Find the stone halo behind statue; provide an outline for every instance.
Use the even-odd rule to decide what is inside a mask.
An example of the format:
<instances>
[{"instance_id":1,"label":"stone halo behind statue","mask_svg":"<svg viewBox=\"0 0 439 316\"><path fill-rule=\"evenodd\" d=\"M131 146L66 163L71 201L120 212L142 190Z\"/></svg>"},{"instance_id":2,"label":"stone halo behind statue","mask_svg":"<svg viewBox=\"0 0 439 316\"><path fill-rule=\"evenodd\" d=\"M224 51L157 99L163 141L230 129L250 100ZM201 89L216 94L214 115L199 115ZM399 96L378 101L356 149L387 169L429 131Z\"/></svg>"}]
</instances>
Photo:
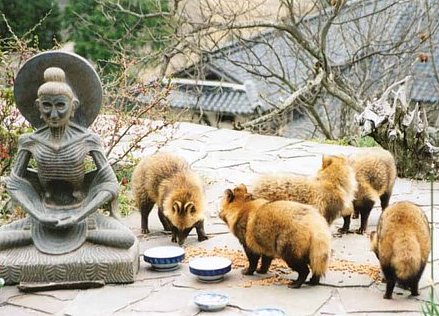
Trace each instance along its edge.
<instances>
[{"instance_id":1,"label":"stone halo behind statue","mask_svg":"<svg viewBox=\"0 0 439 316\"><path fill-rule=\"evenodd\" d=\"M58 67L64 70L66 77L66 83L70 85L80 103L72 120L75 123L84 127L90 126L96 118L100 110L103 95L101 82L97 73L87 60L78 55L62 51L49 51L38 54L27 60L16 76L14 87L14 94L17 106L22 115L29 121L34 128L38 128L44 125L44 121L40 117L40 113L33 103L37 97L38 88L44 83L44 71L50 67Z\"/></svg>"}]
</instances>

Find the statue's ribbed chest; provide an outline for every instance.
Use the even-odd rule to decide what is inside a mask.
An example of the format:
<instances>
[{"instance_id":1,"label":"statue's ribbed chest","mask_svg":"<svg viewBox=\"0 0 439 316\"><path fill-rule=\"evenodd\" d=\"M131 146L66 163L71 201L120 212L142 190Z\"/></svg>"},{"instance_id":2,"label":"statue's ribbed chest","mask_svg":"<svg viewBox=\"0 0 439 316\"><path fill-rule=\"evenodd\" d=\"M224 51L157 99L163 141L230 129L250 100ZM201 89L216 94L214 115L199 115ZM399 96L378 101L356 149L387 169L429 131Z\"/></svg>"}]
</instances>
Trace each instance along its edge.
<instances>
[{"instance_id":1,"label":"statue's ribbed chest","mask_svg":"<svg viewBox=\"0 0 439 316\"><path fill-rule=\"evenodd\" d=\"M43 185L54 180L62 180L70 183L74 186L82 184L85 172L84 165L84 161L87 154L86 146L81 143L72 144L69 146L58 148L39 143L34 148L33 156L36 161L38 169L38 175L40 180Z\"/></svg>"}]
</instances>

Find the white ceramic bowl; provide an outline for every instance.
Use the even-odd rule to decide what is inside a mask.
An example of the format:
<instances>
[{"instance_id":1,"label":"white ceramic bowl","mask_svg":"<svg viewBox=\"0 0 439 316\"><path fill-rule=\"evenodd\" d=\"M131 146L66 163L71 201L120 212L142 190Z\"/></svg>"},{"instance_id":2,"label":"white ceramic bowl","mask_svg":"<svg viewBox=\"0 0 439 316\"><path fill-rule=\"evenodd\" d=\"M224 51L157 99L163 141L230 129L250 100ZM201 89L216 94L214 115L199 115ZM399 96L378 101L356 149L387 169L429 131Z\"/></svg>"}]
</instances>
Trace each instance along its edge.
<instances>
[{"instance_id":1,"label":"white ceramic bowl","mask_svg":"<svg viewBox=\"0 0 439 316\"><path fill-rule=\"evenodd\" d=\"M275 308L259 308L261 309L257 309L253 310L251 315L254 316L285 316L287 315L283 310Z\"/></svg>"},{"instance_id":2,"label":"white ceramic bowl","mask_svg":"<svg viewBox=\"0 0 439 316\"><path fill-rule=\"evenodd\" d=\"M201 257L193 259L189 262L189 266L190 272L198 277L200 281L207 282L218 282L223 280L225 274L231 271L231 260L227 258L223 257L215 256L209 257Z\"/></svg>"},{"instance_id":3,"label":"white ceramic bowl","mask_svg":"<svg viewBox=\"0 0 439 316\"><path fill-rule=\"evenodd\" d=\"M160 271L170 271L178 268L179 263L184 259L185 253L184 249L179 247L173 246L164 246L160 247L156 247L147 249L144 253L144 260L150 263L153 269Z\"/></svg>"},{"instance_id":4,"label":"white ceramic bowl","mask_svg":"<svg viewBox=\"0 0 439 316\"><path fill-rule=\"evenodd\" d=\"M201 310L206 311L219 311L225 308L229 302L229 297L226 295L218 293L210 292L206 292L208 293L201 293L194 296L194 302Z\"/></svg>"}]
</instances>

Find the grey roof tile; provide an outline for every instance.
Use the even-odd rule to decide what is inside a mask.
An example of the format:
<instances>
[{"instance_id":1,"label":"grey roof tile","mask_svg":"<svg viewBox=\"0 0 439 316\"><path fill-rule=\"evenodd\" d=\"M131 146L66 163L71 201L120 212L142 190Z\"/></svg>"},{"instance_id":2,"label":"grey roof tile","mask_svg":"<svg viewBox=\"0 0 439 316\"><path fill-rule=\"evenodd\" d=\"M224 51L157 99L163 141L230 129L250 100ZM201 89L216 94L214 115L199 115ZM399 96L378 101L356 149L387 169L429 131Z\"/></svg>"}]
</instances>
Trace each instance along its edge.
<instances>
[{"instance_id":1,"label":"grey roof tile","mask_svg":"<svg viewBox=\"0 0 439 316\"><path fill-rule=\"evenodd\" d=\"M201 108L205 111L212 111L225 113L246 114L254 113L255 109L250 102L244 89L238 90L227 87L216 87L214 88L207 86L184 84L176 84L170 93L169 100L172 107L184 109L185 108L193 108L191 109Z\"/></svg>"}]
</instances>

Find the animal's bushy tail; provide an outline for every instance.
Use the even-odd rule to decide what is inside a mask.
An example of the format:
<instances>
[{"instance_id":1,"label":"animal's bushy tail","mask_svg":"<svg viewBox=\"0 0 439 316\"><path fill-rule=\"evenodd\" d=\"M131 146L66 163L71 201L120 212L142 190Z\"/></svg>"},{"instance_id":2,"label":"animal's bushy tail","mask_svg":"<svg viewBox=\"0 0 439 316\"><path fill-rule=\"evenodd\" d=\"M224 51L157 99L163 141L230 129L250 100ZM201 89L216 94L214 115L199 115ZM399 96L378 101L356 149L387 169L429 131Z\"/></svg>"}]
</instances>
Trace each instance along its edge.
<instances>
[{"instance_id":1,"label":"animal's bushy tail","mask_svg":"<svg viewBox=\"0 0 439 316\"><path fill-rule=\"evenodd\" d=\"M330 242L330 237L326 231L324 232L319 232L314 234L311 241L310 252L310 264L313 275L320 276L324 276L328 268L329 263L330 249L331 251Z\"/></svg>"},{"instance_id":2,"label":"animal's bushy tail","mask_svg":"<svg viewBox=\"0 0 439 316\"><path fill-rule=\"evenodd\" d=\"M395 273L398 278L402 280L406 280L412 277L417 274L421 268L421 250L419 242L415 239L409 238L407 237L402 239L396 240L393 245L393 253L391 263L395 270Z\"/></svg>"}]
</instances>

